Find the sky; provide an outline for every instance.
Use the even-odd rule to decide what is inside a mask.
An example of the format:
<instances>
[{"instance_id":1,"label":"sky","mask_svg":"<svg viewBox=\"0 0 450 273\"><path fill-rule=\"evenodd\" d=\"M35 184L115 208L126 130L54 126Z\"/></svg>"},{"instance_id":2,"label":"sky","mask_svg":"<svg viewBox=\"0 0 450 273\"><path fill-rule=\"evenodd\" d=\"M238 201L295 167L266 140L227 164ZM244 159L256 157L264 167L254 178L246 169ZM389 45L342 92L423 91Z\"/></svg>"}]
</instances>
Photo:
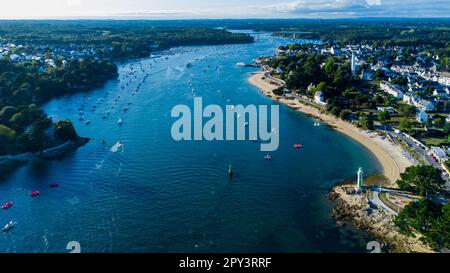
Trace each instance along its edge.
<instances>
[{"instance_id":1,"label":"sky","mask_svg":"<svg viewBox=\"0 0 450 273\"><path fill-rule=\"evenodd\" d=\"M149 19L236 18L353 18L376 17L405 17L416 18L439 17L450 17L450 0L0 0L0 19L51 18L115 18L128 19L132 18Z\"/></svg>"}]
</instances>

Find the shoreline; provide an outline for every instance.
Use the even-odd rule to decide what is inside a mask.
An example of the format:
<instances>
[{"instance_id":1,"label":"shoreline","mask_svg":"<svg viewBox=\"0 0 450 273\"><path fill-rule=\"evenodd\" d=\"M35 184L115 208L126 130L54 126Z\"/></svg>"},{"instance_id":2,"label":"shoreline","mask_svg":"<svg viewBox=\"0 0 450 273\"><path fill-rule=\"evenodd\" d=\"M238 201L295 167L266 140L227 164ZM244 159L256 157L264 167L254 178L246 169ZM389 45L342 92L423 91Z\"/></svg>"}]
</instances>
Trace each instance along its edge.
<instances>
[{"instance_id":1,"label":"shoreline","mask_svg":"<svg viewBox=\"0 0 450 273\"><path fill-rule=\"evenodd\" d=\"M372 204L368 201L372 192L368 190L361 194L355 194L354 185L343 185L335 186L327 198L334 204L332 215L336 220L338 225L343 225L346 223L350 223L358 229L366 231L374 237L374 239L381 243L384 252L405 253L435 253L436 251L420 240L421 236L417 233L415 238L403 234L398 231L393 221L392 216L382 210L374 209Z\"/></svg>"},{"instance_id":2,"label":"shoreline","mask_svg":"<svg viewBox=\"0 0 450 273\"><path fill-rule=\"evenodd\" d=\"M336 130L357 141L369 150L376 158L382 168L382 173L389 181L391 187L396 187L396 180L400 177L400 173L404 171L408 167L413 165L403 154L401 147L397 146L385 139L384 140L379 137L373 132L366 132L345 121L333 116L321 112L316 108L304 104L295 99L288 99L274 94L273 91L280 86L278 86L270 83L263 79L265 72L255 72L248 80L249 83L261 90L264 95L297 111L321 120L331 126Z\"/></svg>"}]
</instances>

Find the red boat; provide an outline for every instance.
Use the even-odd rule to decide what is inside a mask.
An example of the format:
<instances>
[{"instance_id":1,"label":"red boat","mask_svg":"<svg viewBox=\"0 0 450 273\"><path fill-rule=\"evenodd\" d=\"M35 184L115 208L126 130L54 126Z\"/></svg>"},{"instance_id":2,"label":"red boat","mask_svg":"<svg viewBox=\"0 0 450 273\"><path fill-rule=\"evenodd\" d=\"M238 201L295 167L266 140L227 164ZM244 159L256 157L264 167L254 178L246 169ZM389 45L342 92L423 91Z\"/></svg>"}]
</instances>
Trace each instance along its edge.
<instances>
[{"instance_id":1,"label":"red boat","mask_svg":"<svg viewBox=\"0 0 450 273\"><path fill-rule=\"evenodd\" d=\"M2 205L2 209L8 209L14 204L12 202L8 202Z\"/></svg>"},{"instance_id":2,"label":"red boat","mask_svg":"<svg viewBox=\"0 0 450 273\"><path fill-rule=\"evenodd\" d=\"M51 188L55 188L59 186L57 183L53 183L48 186Z\"/></svg>"},{"instance_id":3,"label":"red boat","mask_svg":"<svg viewBox=\"0 0 450 273\"><path fill-rule=\"evenodd\" d=\"M294 144L293 147L297 149L302 148L302 145L300 144Z\"/></svg>"},{"instance_id":4,"label":"red boat","mask_svg":"<svg viewBox=\"0 0 450 273\"><path fill-rule=\"evenodd\" d=\"M41 193L38 191L35 191L31 192L30 196L33 197L35 197L39 195Z\"/></svg>"}]
</instances>

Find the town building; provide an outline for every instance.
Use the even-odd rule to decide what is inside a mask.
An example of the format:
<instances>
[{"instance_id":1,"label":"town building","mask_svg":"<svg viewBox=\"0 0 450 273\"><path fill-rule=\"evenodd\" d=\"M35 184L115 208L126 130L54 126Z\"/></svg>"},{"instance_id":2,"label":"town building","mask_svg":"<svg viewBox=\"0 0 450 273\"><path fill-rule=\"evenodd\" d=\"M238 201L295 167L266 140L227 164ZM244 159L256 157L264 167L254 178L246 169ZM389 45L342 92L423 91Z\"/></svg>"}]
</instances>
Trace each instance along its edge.
<instances>
[{"instance_id":1,"label":"town building","mask_svg":"<svg viewBox=\"0 0 450 273\"><path fill-rule=\"evenodd\" d=\"M428 114L424 111L423 110L419 111L416 115L416 120L421 123L424 124L426 124L428 121Z\"/></svg>"},{"instance_id":2,"label":"town building","mask_svg":"<svg viewBox=\"0 0 450 273\"><path fill-rule=\"evenodd\" d=\"M380 82L380 89L398 99L402 99L403 97L403 92L397 87L385 81L381 81L383 82Z\"/></svg>"}]
</instances>

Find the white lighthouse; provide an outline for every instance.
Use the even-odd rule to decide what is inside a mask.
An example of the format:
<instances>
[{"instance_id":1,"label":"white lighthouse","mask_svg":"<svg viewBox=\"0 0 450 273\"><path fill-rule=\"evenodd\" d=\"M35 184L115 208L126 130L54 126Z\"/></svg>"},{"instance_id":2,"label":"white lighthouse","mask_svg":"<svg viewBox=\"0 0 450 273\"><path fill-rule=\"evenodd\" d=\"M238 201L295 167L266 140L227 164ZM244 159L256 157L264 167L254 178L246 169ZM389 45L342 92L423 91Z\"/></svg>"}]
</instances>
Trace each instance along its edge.
<instances>
[{"instance_id":1,"label":"white lighthouse","mask_svg":"<svg viewBox=\"0 0 450 273\"><path fill-rule=\"evenodd\" d=\"M363 169L360 167L357 172L357 180L356 191L358 192L362 191L363 185Z\"/></svg>"}]
</instances>

